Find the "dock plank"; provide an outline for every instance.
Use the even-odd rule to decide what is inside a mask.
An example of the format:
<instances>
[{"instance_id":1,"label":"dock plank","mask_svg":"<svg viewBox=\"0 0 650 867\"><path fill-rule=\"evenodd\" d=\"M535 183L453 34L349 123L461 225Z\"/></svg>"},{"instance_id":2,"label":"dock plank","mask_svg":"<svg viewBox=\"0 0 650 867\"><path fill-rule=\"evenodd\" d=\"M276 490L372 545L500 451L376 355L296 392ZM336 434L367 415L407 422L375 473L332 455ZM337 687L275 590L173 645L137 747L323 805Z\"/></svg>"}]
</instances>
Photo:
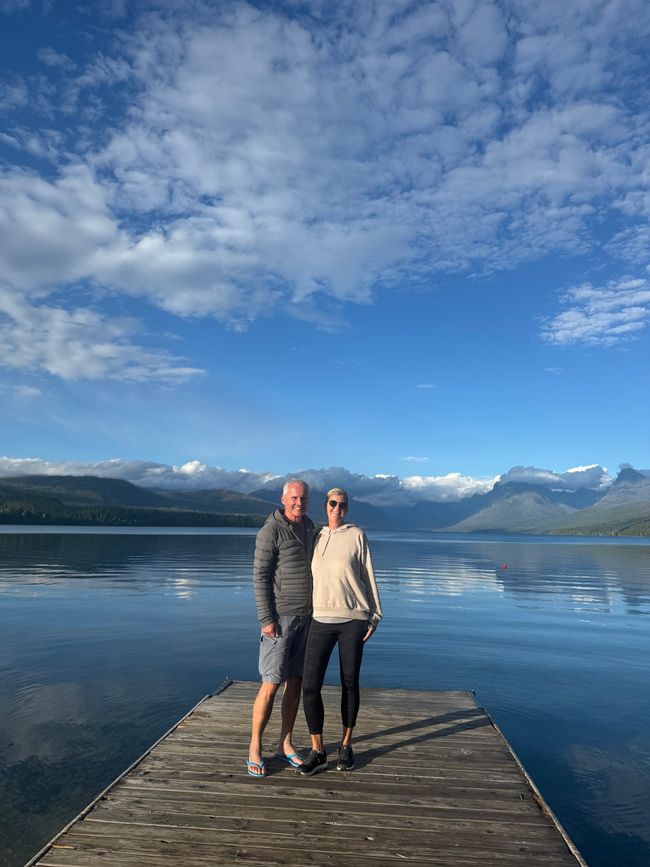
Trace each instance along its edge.
<instances>
[{"instance_id":1,"label":"dock plank","mask_svg":"<svg viewBox=\"0 0 650 867\"><path fill-rule=\"evenodd\" d=\"M312 778L304 778L275 757L270 738L266 743L267 777L262 780L247 777L244 765L250 732L250 713L258 684L237 682L201 702L107 790L28 863L27 867L175 867L179 865L265 865L269 867L343 867L371 857L379 866L405 862L436 867L489 867L500 864L510 867L586 867L494 724L470 693L362 689L362 709L354 738L356 770L348 775L331 769ZM325 686L323 693L329 734L339 731L339 689ZM306 749L310 739L300 713L294 740ZM327 743L336 758L336 739Z\"/></svg>"}]
</instances>

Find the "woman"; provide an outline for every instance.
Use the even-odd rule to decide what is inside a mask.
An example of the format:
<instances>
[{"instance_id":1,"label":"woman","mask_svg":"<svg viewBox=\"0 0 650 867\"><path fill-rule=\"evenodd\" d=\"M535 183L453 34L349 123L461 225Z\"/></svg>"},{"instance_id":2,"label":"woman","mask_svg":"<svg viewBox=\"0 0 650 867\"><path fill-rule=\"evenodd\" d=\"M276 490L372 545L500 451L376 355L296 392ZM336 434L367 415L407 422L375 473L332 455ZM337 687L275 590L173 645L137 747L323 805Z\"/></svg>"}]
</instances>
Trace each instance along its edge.
<instances>
[{"instance_id":1,"label":"woman","mask_svg":"<svg viewBox=\"0 0 650 867\"><path fill-rule=\"evenodd\" d=\"M311 753L297 771L304 775L312 775L327 768L327 756L323 743L324 712L321 691L328 663L334 647L338 643L342 692L341 705L343 732L337 765L339 771L350 771L355 767L351 741L359 707L359 676L364 644L373 634L382 616L381 606L366 536L360 528L344 522L348 507L348 495L340 488L332 488L326 495L325 506L328 522L318 536L312 560L313 590L313 613L306 649L303 676L303 702L312 744Z\"/></svg>"}]
</instances>

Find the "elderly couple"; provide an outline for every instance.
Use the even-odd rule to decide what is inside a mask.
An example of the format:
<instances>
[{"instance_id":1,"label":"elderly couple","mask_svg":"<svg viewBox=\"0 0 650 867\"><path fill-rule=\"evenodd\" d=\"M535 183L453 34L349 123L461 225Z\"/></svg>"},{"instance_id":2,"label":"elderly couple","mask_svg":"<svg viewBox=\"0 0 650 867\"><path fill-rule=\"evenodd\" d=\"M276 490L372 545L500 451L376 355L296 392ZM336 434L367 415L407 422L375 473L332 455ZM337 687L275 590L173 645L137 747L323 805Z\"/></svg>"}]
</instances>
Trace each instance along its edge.
<instances>
[{"instance_id":1,"label":"elderly couple","mask_svg":"<svg viewBox=\"0 0 650 867\"><path fill-rule=\"evenodd\" d=\"M327 768L327 756L323 742L324 711L321 691L329 659L337 643L340 658L342 734L336 769L347 772L355 768L351 741L359 707L359 676L364 644L373 634L382 616L381 606L366 536L359 527L344 522L349 507L347 493L338 487L328 491L325 501L327 524L319 531L307 515L309 488L305 482L295 478L284 485L281 501L284 506L271 514L257 536L254 564L254 583L258 616L261 626L259 665L262 682L253 707L252 732L247 769L249 776L262 779L267 774L262 752L262 736L271 714L275 696L281 684L285 684L282 700L282 720L277 758L288 763L303 775L310 776ZM292 742L292 732L300 700L301 686L305 713L312 743L311 753L305 760L297 753Z\"/></svg>"}]
</instances>

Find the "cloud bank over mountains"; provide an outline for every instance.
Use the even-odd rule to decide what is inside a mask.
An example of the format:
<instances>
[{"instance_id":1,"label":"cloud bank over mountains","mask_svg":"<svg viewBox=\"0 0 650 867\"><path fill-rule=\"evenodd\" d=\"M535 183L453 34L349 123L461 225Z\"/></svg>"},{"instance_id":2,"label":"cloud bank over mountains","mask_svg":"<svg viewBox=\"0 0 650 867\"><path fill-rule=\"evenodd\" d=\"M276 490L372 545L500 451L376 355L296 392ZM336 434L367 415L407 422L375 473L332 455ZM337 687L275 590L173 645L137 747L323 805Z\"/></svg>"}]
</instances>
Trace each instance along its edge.
<instances>
[{"instance_id":1,"label":"cloud bank over mountains","mask_svg":"<svg viewBox=\"0 0 650 867\"><path fill-rule=\"evenodd\" d=\"M484 479L453 473L442 476L413 476L401 478L397 476L379 474L372 476L353 473L343 468L311 469L295 472L315 489L324 490L337 485L344 487L356 498L380 506L408 506L420 501L443 502L457 501L469 496L488 492L498 483L523 482L557 490L605 489L613 480L606 469L597 464L573 468L561 473L533 467L515 467L500 476ZM178 466L152 462L115 459L97 462L49 461L33 458L0 457L0 476L44 475L90 475L121 479L144 487L183 491L217 488L226 488L248 494L265 488L276 489L294 475L282 475L270 472L258 473L242 469L233 471L194 460ZM650 476L650 470L640 470L645 474Z\"/></svg>"},{"instance_id":2,"label":"cloud bank over mountains","mask_svg":"<svg viewBox=\"0 0 650 867\"><path fill-rule=\"evenodd\" d=\"M45 372L61 378L188 379L202 373L194 364L148 342L112 313L106 298L137 299L177 317L212 318L237 329L276 310L330 324L344 317L345 303L363 304L406 279L412 286L435 275L509 270L524 262L605 249L619 276L602 287L578 286L559 295L557 313L544 320L540 337L555 345L610 345L636 338L647 323L650 304L647 279L650 184L648 170L647 70L640 64L650 33L644 0L580 3L528 0L423 3L378 0L332 4L165 3L129 19L115 3L109 27L92 27L67 53L44 45L38 53L39 68L0 79L4 162L0 174L0 362L26 371ZM29 4L4 4L4 14L22 14ZM41 346L41 336L54 332L60 337ZM28 342L39 348L16 352ZM100 329L107 337L95 347ZM320 305L300 306L315 297Z\"/></svg>"}]
</instances>

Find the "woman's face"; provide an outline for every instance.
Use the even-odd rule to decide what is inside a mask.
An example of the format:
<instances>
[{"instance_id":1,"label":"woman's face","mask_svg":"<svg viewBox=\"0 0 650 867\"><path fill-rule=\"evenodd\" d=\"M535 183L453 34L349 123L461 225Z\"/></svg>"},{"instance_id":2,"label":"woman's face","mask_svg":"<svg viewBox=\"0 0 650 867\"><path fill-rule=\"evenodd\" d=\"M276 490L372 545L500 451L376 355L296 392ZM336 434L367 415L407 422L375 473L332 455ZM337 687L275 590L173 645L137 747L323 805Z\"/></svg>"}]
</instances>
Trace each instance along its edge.
<instances>
[{"instance_id":1,"label":"woman's face","mask_svg":"<svg viewBox=\"0 0 650 867\"><path fill-rule=\"evenodd\" d=\"M326 503L326 511L328 519L328 523L330 527L334 527L341 526L344 522L348 507L347 496L340 494L333 494L328 499Z\"/></svg>"}]
</instances>

